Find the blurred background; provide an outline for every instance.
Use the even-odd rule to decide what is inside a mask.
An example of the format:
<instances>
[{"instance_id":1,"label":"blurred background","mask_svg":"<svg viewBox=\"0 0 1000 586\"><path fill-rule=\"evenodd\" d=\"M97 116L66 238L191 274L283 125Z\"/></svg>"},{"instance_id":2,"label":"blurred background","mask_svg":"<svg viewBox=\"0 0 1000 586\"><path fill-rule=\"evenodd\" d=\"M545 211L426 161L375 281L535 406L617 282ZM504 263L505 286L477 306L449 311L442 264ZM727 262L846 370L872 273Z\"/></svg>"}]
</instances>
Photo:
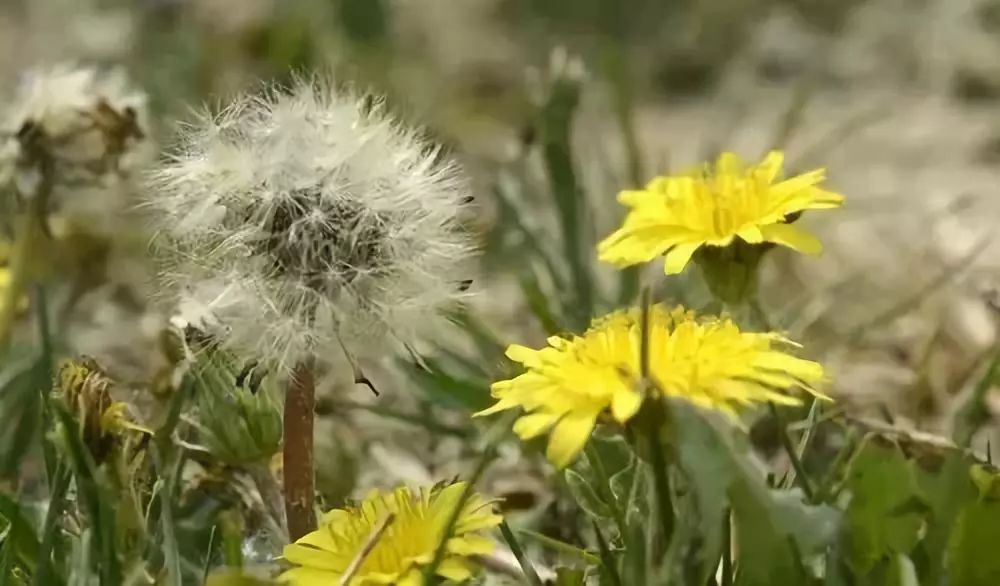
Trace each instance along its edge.
<instances>
[{"instance_id":1,"label":"blurred background","mask_svg":"<svg viewBox=\"0 0 1000 586\"><path fill-rule=\"evenodd\" d=\"M372 484L433 481L459 471L468 411L484 402L489 378L504 369L500 351L507 342L538 343L547 331L571 328L576 322L545 303L568 295L540 266L563 255L548 178L561 160L570 167L573 185L585 199L583 242L595 242L620 221L616 192L657 175L714 157L723 148L753 160L771 148L786 149L790 174L825 165L832 188L848 197L844 209L807 219L827 246L820 260L778 250L768 256L761 300L773 326L805 344L807 354L829 365L835 396L851 412L888 419L892 424L948 434L954 411L997 342L996 318L1000 307L1000 251L993 239L1000 212L1000 0L0 0L0 90L12 95L23 71L64 62L123 68L149 98L149 138L160 147L171 144L172 129L200 109L224 104L228 96L314 72L332 75L338 82L385 95L400 117L425 129L463 163L475 186L477 214L471 221L485 252L461 335L449 330L422 350L429 365L416 383L383 364L365 366L383 396L376 400L362 385L331 375L322 412L330 423L319 432L331 473L320 481L331 500ZM153 349L164 318L146 304L146 236L121 223L110 232L87 267L66 330L72 351L93 356L121 380L148 380L159 366ZM615 273L594 263L592 293L573 290L603 310L628 301L628 287L611 294ZM492 480L531 500L535 474L511 475L526 466L511 445L507 467L496 466ZM691 277L670 285L663 296L698 306L701 285ZM496 358L471 364L466 349L477 344ZM565 146L562 159L537 144ZM417 442L414 427L434 427Z\"/></svg>"}]
</instances>

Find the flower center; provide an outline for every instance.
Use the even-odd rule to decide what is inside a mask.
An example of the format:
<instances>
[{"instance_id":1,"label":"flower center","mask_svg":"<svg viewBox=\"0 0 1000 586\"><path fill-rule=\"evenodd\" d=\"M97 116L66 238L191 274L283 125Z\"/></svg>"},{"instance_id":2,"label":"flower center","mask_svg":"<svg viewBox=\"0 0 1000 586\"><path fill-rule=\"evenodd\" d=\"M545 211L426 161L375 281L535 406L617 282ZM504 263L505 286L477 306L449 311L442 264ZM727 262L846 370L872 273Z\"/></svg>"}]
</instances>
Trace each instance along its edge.
<instances>
[{"instance_id":1,"label":"flower center","mask_svg":"<svg viewBox=\"0 0 1000 586\"><path fill-rule=\"evenodd\" d=\"M374 212L360 203L349 199L330 200L323 197L317 188L298 190L282 198L265 223L264 236L258 244L259 249L272 259L274 270L281 274L300 280L305 286L321 294L333 294L343 286L353 283L359 276L385 270L387 263L387 225L390 219L387 215Z\"/></svg>"}]
</instances>

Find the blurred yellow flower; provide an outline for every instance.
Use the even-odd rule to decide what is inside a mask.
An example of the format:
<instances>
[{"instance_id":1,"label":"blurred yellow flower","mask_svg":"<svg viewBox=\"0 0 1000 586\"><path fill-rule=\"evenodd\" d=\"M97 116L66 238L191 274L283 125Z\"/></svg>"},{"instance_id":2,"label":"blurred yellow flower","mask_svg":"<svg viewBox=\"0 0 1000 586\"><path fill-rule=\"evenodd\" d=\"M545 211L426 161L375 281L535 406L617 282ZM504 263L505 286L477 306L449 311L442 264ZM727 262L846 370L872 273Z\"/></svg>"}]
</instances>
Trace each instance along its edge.
<instances>
[{"instance_id":1,"label":"blurred yellow flower","mask_svg":"<svg viewBox=\"0 0 1000 586\"><path fill-rule=\"evenodd\" d=\"M323 517L320 528L284 548L284 559L297 566L283 574L279 580L296 586L328 586L343 583L345 574L351 575L346 583L352 586L386 585L413 586L422 584L422 567L431 563L447 525L465 490L466 483L459 482L438 488L413 491L402 486L390 493L373 491L359 506L331 511ZM464 581L473 575L474 565L468 557L492 552L494 542L478 533L499 524L503 518L492 511L492 503L473 493L466 501L458 517L444 557L438 569L438 575L453 581Z\"/></svg>"},{"instance_id":2,"label":"blurred yellow flower","mask_svg":"<svg viewBox=\"0 0 1000 586\"><path fill-rule=\"evenodd\" d=\"M837 208L842 204L844 196L819 188L825 177L825 169L820 168L788 179L779 178L784 157L782 151L771 151L758 165L746 165L737 155L727 152L720 154L713 170L709 164L680 175L654 178L643 190L620 192L618 202L631 208L622 226L598 245L600 260L622 267L643 263L665 254L665 273L670 274L680 273L697 250L703 246L726 247L737 237L751 244L768 242L786 246L805 253L815 254L821 252L821 244L815 237L789 223L789 216L805 210Z\"/></svg>"},{"instance_id":3,"label":"blurred yellow flower","mask_svg":"<svg viewBox=\"0 0 1000 586\"><path fill-rule=\"evenodd\" d=\"M513 379L495 382L491 390L498 403L475 415L485 415L521 406L527 413L516 422L513 430L524 440L551 431L546 455L557 467L565 467L583 449L599 417L607 411L618 423L625 423L638 412L643 398L640 381L641 313L640 309L620 310L593 321L591 326L582 336L548 338L548 347L538 350L512 344L506 354L528 370ZM699 315L680 307L671 310L662 305L653 305L649 314L649 372L652 386L669 396L684 398L697 405L735 416L737 407L770 401L781 404L797 404L801 401L786 391L796 387L821 397L815 386L825 378L821 364L787 354L777 347L793 343L776 333L743 333L730 319Z\"/></svg>"},{"instance_id":4,"label":"blurred yellow flower","mask_svg":"<svg viewBox=\"0 0 1000 586\"><path fill-rule=\"evenodd\" d=\"M11 285L12 276L8 264L10 259L11 249L9 243L0 241L0 305L2 305L7 294L7 290ZM26 296L20 296L17 301L16 309L17 313L23 311L27 308L28 300Z\"/></svg>"}]
</instances>

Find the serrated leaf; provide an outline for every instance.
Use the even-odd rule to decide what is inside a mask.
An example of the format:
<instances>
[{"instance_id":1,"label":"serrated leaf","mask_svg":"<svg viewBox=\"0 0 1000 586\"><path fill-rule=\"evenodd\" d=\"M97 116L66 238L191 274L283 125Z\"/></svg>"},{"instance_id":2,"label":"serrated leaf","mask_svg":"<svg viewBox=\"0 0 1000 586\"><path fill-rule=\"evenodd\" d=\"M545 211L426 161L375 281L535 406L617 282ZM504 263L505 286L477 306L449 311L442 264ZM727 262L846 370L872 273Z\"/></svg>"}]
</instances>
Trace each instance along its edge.
<instances>
[{"instance_id":1,"label":"serrated leaf","mask_svg":"<svg viewBox=\"0 0 1000 586\"><path fill-rule=\"evenodd\" d=\"M678 462L691 485L692 500L697 511L701 570L696 579L704 584L715 571L722 549L723 520L727 508L733 507L739 555L739 585L803 584L806 577L802 559L819 553L835 538L840 516L832 507L806 505L800 491L777 491L767 488L762 468L755 463L744 438L735 433L729 424L684 402L674 401L671 406Z\"/></svg>"},{"instance_id":2,"label":"serrated leaf","mask_svg":"<svg viewBox=\"0 0 1000 586\"><path fill-rule=\"evenodd\" d=\"M847 531L847 553L849 562L856 571L862 574L869 573L880 560L892 558L896 554L909 554L919 539L919 533L929 508L918 485L914 465L896 448L867 443L855 458L847 479L846 488L850 494L850 502L846 511Z\"/></svg>"},{"instance_id":3,"label":"serrated leaf","mask_svg":"<svg viewBox=\"0 0 1000 586\"><path fill-rule=\"evenodd\" d=\"M591 516L598 519L609 519L613 518L612 510L608 503L601 499L597 492L590 482L577 472L571 469L566 469L564 475L568 487L574 498L583 510Z\"/></svg>"}]
</instances>

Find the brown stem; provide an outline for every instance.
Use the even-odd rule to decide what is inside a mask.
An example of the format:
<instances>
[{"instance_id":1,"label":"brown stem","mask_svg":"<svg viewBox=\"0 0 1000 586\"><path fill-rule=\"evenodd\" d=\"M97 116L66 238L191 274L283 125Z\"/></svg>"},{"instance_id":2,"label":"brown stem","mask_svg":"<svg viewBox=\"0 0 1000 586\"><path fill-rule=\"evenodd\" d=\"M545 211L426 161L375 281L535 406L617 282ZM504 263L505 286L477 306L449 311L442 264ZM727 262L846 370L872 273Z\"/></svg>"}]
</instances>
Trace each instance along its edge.
<instances>
[{"instance_id":1,"label":"brown stem","mask_svg":"<svg viewBox=\"0 0 1000 586\"><path fill-rule=\"evenodd\" d=\"M315 363L310 360L301 363L296 367L289 382L284 405L284 430L283 457L285 509L290 540L295 541L315 529L314 494L313 435L315 399Z\"/></svg>"}]
</instances>

